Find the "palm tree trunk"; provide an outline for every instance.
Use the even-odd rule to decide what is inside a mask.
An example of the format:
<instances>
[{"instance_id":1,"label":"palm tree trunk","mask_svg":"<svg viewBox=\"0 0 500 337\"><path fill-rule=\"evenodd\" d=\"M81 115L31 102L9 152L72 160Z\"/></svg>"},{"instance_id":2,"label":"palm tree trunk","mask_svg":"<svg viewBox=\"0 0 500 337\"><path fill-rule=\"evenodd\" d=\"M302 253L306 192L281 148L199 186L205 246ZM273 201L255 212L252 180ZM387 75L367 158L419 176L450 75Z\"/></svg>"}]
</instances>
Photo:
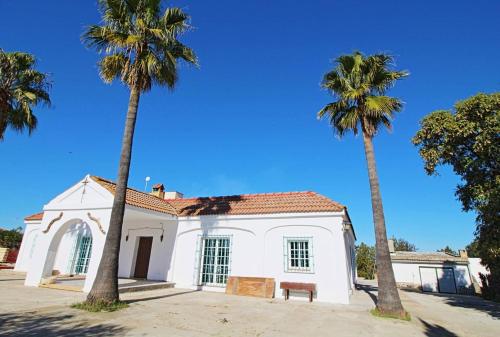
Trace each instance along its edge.
<instances>
[{"instance_id":1,"label":"palm tree trunk","mask_svg":"<svg viewBox=\"0 0 500 337\"><path fill-rule=\"evenodd\" d=\"M381 313L386 314L397 315L403 317L405 312L400 299L396 284L390 256L387 238L384 214L376 166L372 137L363 130L363 138L368 170L371 195L372 209L374 222L376 243L376 259L378 286L378 292L377 307Z\"/></svg>"},{"instance_id":2,"label":"palm tree trunk","mask_svg":"<svg viewBox=\"0 0 500 337\"><path fill-rule=\"evenodd\" d=\"M101 259L95 280L91 290L87 297L87 303L102 302L111 303L119 300L118 285L118 268L122 229L125 207L126 189L127 189L134 133L140 95L140 91L135 87L132 87L130 93L129 103L122 142L122 146L116 188L111 215L109 227L106 238Z\"/></svg>"}]
</instances>

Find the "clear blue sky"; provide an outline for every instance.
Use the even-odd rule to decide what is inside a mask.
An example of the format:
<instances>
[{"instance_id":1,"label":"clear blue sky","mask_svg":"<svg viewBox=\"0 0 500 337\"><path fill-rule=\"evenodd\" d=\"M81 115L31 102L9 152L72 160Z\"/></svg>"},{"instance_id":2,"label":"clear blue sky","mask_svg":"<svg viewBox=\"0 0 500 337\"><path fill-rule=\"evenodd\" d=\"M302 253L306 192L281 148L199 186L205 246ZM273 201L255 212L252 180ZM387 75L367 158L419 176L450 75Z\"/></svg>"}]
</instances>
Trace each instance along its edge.
<instances>
[{"instance_id":1,"label":"clear blue sky","mask_svg":"<svg viewBox=\"0 0 500 337\"><path fill-rule=\"evenodd\" d=\"M432 111L451 107L456 101L480 92L491 92L500 90L500 30L498 22L500 3L496 1L266 1L170 1L166 4L182 7L191 15L195 29L182 39L199 54L200 69L183 66L177 90L156 89L141 98L129 185L143 189L145 175L189 196L304 190L314 190L348 206L360 242L374 243L369 190L362 141L351 134L341 141L333 137L327 122L316 121L315 113L332 98L318 87L322 76L332 65L331 60L340 54L360 50L366 53L384 51L395 55L398 68L410 70L411 76L397 84L391 94L404 99L405 109L395 120L393 133L382 132L374 141L389 235L406 238L422 250L435 250L449 244L457 250L472 240L475 215L463 213L453 194L458 180L448 168L438 177L427 177L424 172L422 162L410 140L418 129L420 119ZM121 84L104 85L98 77L96 67L98 55L82 46L79 38L85 25L100 22L96 2L91 0L67 1L0 1L0 47L8 51L19 50L36 54L39 69L51 74L53 108L36 110L40 126L31 137L8 132L0 148L0 227L22 226L24 216L38 211L52 198L89 173L115 179L128 94Z\"/></svg>"}]
</instances>

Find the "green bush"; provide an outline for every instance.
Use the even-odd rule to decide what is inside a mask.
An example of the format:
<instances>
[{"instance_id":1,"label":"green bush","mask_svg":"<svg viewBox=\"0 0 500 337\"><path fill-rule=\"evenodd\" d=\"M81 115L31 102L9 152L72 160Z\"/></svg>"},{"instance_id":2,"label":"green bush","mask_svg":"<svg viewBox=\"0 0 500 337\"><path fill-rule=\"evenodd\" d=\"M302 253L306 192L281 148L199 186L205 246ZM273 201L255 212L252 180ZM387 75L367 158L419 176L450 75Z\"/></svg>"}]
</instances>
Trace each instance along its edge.
<instances>
[{"instance_id":1,"label":"green bush","mask_svg":"<svg viewBox=\"0 0 500 337\"><path fill-rule=\"evenodd\" d=\"M375 260L376 252L374 246L369 246L362 242L360 245L356 247L356 258L357 272L358 276L367 279L374 279L376 271Z\"/></svg>"}]
</instances>

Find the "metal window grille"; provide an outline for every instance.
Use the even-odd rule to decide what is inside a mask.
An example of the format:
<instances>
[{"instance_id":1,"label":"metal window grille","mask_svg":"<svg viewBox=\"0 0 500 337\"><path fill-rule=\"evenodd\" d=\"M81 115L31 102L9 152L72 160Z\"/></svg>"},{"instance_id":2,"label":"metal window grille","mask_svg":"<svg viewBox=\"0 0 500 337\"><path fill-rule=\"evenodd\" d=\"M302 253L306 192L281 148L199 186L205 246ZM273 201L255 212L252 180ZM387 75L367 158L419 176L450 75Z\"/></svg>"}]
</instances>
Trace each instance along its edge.
<instances>
[{"instance_id":1,"label":"metal window grille","mask_svg":"<svg viewBox=\"0 0 500 337\"><path fill-rule=\"evenodd\" d=\"M91 257L92 245L92 236L80 236L78 240L74 266L73 274L86 274L88 270L89 262Z\"/></svg>"},{"instance_id":2,"label":"metal window grille","mask_svg":"<svg viewBox=\"0 0 500 337\"><path fill-rule=\"evenodd\" d=\"M285 272L296 272L313 273L313 261L312 238L284 238L284 252Z\"/></svg>"},{"instance_id":3,"label":"metal window grille","mask_svg":"<svg viewBox=\"0 0 500 337\"><path fill-rule=\"evenodd\" d=\"M231 242L230 237L214 237L209 236L205 237L202 237L202 254L201 259L200 282L202 285L223 286L227 283L227 279L229 275L230 271Z\"/></svg>"}]
</instances>

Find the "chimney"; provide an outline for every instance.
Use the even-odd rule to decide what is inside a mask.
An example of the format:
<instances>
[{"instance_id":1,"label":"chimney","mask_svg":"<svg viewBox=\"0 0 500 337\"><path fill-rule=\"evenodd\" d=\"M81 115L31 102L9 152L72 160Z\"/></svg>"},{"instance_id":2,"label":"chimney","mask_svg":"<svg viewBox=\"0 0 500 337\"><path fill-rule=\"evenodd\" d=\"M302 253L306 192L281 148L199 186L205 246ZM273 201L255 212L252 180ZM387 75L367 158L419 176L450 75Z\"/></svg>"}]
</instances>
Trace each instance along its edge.
<instances>
[{"instance_id":1,"label":"chimney","mask_svg":"<svg viewBox=\"0 0 500 337\"><path fill-rule=\"evenodd\" d=\"M394 239L393 241L393 239L389 239L388 241L389 251L391 253L395 253Z\"/></svg>"},{"instance_id":2,"label":"chimney","mask_svg":"<svg viewBox=\"0 0 500 337\"><path fill-rule=\"evenodd\" d=\"M162 199L164 199L165 195L165 192L164 185L160 183L158 184L153 185L152 190L152 191L150 194Z\"/></svg>"},{"instance_id":3,"label":"chimney","mask_svg":"<svg viewBox=\"0 0 500 337\"><path fill-rule=\"evenodd\" d=\"M164 195L164 199L182 199L184 194L176 191L171 191L169 192L165 192Z\"/></svg>"},{"instance_id":4,"label":"chimney","mask_svg":"<svg viewBox=\"0 0 500 337\"><path fill-rule=\"evenodd\" d=\"M468 258L468 254L466 250L459 250L459 254L460 258Z\"/></svg>"}]
</instances>

